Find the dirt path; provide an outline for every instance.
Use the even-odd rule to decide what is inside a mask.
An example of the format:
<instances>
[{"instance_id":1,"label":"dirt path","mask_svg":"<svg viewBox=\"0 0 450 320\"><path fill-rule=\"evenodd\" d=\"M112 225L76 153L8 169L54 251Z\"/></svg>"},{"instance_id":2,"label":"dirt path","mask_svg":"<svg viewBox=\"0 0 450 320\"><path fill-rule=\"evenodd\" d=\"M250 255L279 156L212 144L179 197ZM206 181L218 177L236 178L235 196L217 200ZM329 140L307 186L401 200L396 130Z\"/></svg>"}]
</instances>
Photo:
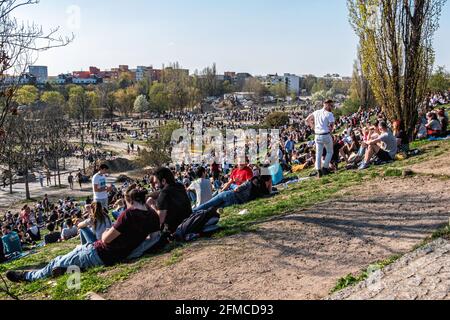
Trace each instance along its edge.
<instances>
[{"instance_id":1,"label":"dirt path","mask_svg":"<svg viewBox=\"0 0 450 320\"><path fill-rule=\"evenodd\" d=\"M409 179L380 179L346 191L342 198L317 205L310 209L262 224L258 232L249 234L242 234L218 240L199 242L185 250L177 262L167 267L169 255L161 256L154 259L142 270L126 281L111 288L106 296L110 299L317 299L326 298L339 278L350 273L355 273L376 261L407 252L438 228L449 220L450 196L450 181L417 176Z\"/></svg>"}]
</instances>

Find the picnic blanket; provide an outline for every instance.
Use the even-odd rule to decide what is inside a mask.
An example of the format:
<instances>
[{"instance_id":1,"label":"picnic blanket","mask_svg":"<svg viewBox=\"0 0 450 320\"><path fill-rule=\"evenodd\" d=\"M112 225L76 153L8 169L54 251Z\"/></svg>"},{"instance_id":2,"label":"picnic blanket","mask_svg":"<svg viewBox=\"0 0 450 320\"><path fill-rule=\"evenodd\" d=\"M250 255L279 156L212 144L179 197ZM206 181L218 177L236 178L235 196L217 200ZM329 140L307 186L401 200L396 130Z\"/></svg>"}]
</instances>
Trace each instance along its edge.
<instances>
[{"instance_id":1,"label":"picnic blanket","mask_svg":"<svg viewBox=\"0 0 450 320\"><path fill-rule=\"evenodd\" d=\"M428 139L430 142L437 141L441 141L448 140L450 139L450 135L446 137L435 138L437 137L432 137Z\"/></svg>"}]
</instances>

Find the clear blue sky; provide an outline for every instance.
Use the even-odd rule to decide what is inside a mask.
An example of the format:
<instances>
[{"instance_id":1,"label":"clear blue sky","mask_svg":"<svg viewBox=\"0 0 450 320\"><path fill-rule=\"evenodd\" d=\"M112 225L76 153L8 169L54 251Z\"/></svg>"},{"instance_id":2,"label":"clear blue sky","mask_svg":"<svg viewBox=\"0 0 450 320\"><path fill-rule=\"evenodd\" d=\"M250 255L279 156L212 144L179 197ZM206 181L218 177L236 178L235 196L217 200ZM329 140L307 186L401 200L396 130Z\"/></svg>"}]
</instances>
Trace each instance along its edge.
<instances>
[{"instance_id":1,"label":"clear blue sky","mask_svg":"<svg viewBox=\"0 0 450 320\"><path fill-rule=\"evenodd\" d=\"M342 75L351 75L353 61L355 57L357 40L348 22L346 0L159 0L41 0L40 4L24 8L17 12L17 17L22 20L34 21L46 27L61 26L63 34L74 32L76 40L67 47L40 54L38 64L48 65L50 75L76 70L85 70L92 64L104 69L127 63L132 69L138 65L152 65L159 68L163 63L178 61L182 66L191 70L200 69L216 61L219 72L228 71L248 72L252 74L282 73L309 74L323 75L327 73L338 73ZM441 27L436 35L435 46L437 55L436 64L450 66L450 42L447 37L450 32L450 2L445 6L441 21ZM77 6L80 10L79 18L71 13L71 6Z\"/></svg>"}]
</instances>

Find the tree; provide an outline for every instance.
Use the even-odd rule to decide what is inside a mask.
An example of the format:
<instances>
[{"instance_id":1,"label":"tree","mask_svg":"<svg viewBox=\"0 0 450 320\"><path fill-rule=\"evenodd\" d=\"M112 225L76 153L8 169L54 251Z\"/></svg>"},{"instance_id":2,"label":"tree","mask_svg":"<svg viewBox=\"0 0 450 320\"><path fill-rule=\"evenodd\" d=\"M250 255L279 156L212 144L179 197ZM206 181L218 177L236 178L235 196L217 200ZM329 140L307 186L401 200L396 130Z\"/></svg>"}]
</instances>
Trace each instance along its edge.
<instances>
[{"instance_id":1,"label":"tree","mask_svg":"<svg viewBox=\"0 0 450 320\"><path fill-rule=\"evenodd\" d=\"M16 146L17 140L15 136L16 124L16 120L17 116L8 115L4 123L4 134L0 138L0 162L6 169L3 173L5 179L7 179L9 183L9 190L10 194L13 194L13 170L17 168L18 161L23 155L19 153L19 151Z\"/></svg>"},{"instance_id":2,"label":"tree","mask_svg":"<svg viewBox=\"0 0 450 320\"><path fill-rule=\"evenodd\" d=\"M86 93L89 103L89 108L93 118L95 119L99 119L102 117L103 113L103 109L101 105L100 104L100 98L97 92L98 91L89 91Z\"/></svg>"},{"instance_id":3,"label":"tree","mask_svg":"<svg viewBox=\"0 0 450 320\"><path fill-rule=\"evenodd\" d=\"M149 93L150 85L149 81L147 79L143 79L143 80L138 81L135 86L138 95L144 95L147 99Z\"/></svg>"},{"instance_id":4,"label":"tree","mask_svg":"<svg viewBox=\"0 0 450 320\"><path fill-rule=\"evenodd\" d=\"M96 89L99 100L99 105L105 112L104 116L110 119L111 126L112 125L114 116L114 113L117 107L115 99L114 92L116 90L116 86L113 84L108 83L104 83L99 85Z\"/></svg>"},{"instance_id":5,"label":"tree","mask_svg":"<svg viewBox=\"0 0 450 320\"><path fill-rule=\"evenodd\" d=\"M93 118L93 113L91 109L91 99L82 86L75 86L70 89L69 94L68 107L69 105L69 116L74 119L84 122L89 119Z\"/></svg>"},{"instance_id":6,"label":"tree","mask_svg":"<svg viewBox=\"0 0 450 320\"><path fill-rule=\"evenodd\" d=\"M435 72L430 78L428 85L428 89L433 92L444 92L450 89L450 74L444 69L446 68L442 66L438 66Z\"/></svg>"},{"instance_id":7,"label":"tree","mask_svg":"<svg viewBox=\"0 0 450 320\"><path fill-rule=\"evenodd\" d=\"M270 91L272 95L281 99L285 99L287 97L288 93L287 87L285 83L283 82L281 82L276 84L270 88Z\"/></svg>"},{"instance_id":8,"label":"tree","mask_svg":"<svg viewBox=\"0 0 450 320\"><path fill-rule=\"evenodd\" d=\"M377 101L390 120L400 119L411 138L412 137L420 108L423 107L423 103L434 60L434 52L432 44L434 34L438 27L438 23L441 11L446 0L416 0L412 1L400 0L348 0L348 5L351 24L359 38L364 72L370 83Z\"/></svg>"},{"instance_id":9,"label":"tree","mask_svg":"<svg viewBox=\"0 0 450 320\"><path fill-rule=\"evenodd\" d=\"M29 106L32 105L38 100L39 96L39 90L34 86L30 85L26 85L24 86L19 88L16 93L15 96L15 101L20 105L25 105Z\"/></svg>"},{"instance_id":10,"label":"tree","mask_svg":"<svg viewBox=\"0 0 450 320\"><path fill-rule=\"evenodd\" d=\"M361 56L358 48L358 57L354 64L353 71L352 80L349 92L351 104L355 104L357 103L364 108L367 109L374 106L376 103L373 91L367 78L364 73L362 65Z\"/></svg>"},{"instance_id":11,"label":"tree","mask_svg":"<svg viewBox=\"0 0 450 320\"><path fill-rule=\"evenodd\" d=\"M40 140L42 144L41 148L45 151L48 167L50 167L50 161L52 161L57 174L59 187L62 188L61 179L61 172L60 161L64 156L69 145L68 140L70 126L70 122L64 119L62 112L57 112L58 109L49 108L42 113L39 122L42 128L46 128L46 130L42 130Z\"/></svg>"},{"instance_id":12,"label":"tree","mask_svg":"<svg viewBox=\"0 0 450 320\"><path fill-rule=\"evenodd\" d=\"M92 117L92 112L90 108L90 104L91 100L82 87L78 86L75 86L70 89L69 94L69 109L71 117L72 117L78 120L78 125L81 141L81 147L83 163L83 171L86 172L85 155L85 135L84 137L85 129L85 124L86 120Z\"/></svg>"},{"instance_id":13,"label":"tree","mask_svg":"<svg viewBox=\"0 0 450 320\"><path fill-rule=\"evenodd\" d=\"M307 94L312 94L313 92L314 85L315 85L317 81L317 77L313 75L306 75L302 82L301 87L302 90L306 90Z\"/></svg>"},{"instance_id":14,"label":"tree","mask_svg":"<svg viewBox=\"0 0 450 320\"><path fill-rule=\"evenodd\" d=\"M117 104L118 109L122 114L123 115L127 117L133 112L134 106L134 102L137 96L136 90L132 87L129 87L124 89L120 89L114 93L114 97Z\"/></svg>"},{"instance_id":15,"label":"tree","mask_svg":"<svg viewBox=\"0 0 450 320\"><path fill-rule=\"evenodd\" d=\"M290 121L289 115L287 113L281 112L274 112L270 114L266 118L265 122L265 126L269 128L279 128L283 126L288 125Z\"/></svg>"},{"instance_id":16,"label":"tree","mask_svg":"<svg viewBox=\"0 0 450 320\"><path fill-rule=\"evenodd\" d=\"M39 122L34 119L26 119L21 116L13 116L14 125L9 135L12 143L18 156L16 158L14 169L23 174L25 181L25 187L26 199L30 200L31 198L29 186L31 172L36 166L41 149L42 144L41 142L43 127L40 127Z\"/></svg>"},{"instance_id":17,"label":"tree","mask_svg":"<svg viewBox=\"0 0 450 320\"><path fill-rule=\"evenodd\" d=\"M58 36L59 28L55 28L51 29L47 32L40 26L34 23L29 23L19 22L14 16L18 9L25 6L38 4L40 0L1 0L0 3L0 104L0 130L9 112L15 110L15 103L14 99L16 91L19 88L20 80L30 64L35 60L37 53L57 47L65 46L73 40L73 37L64 37Z\"/></svg>"},{"instance_id":18,"label":"tree","mask_svg":"<svg viewBox=\"0 0 450 320\"><path fill-rule=\"evenodd\" d=\"M163 83L160 83L156 82L151 85L149 96L150 96L150 110L154 112L162 112L168 109L169 103L167 92L165 91L165 87Z\"/></svg>"},{"instance_id":19,"label":"tree","mask_svg":"<svg viewBox=\"0 0 450 320\"><path fill-rule=\"evenodd\" d=\"M134 110L136 113L140 113L141 115L141 117L143 113L149 110L149 103L147 100L146 96L141 94L135 99L134 106Z\"/></svg>"},{"instance_id":20,"label":"tree","mask_svg":"<svg viewBox=\"0 0 450 320\"><path fill-rule=\"evenodd\" d=\"M174 131L180 128L180 126L176 121L171 121L158 129L156 134L150 139L146 142L147 148L142 151L140 156L138 160L144 167L148 166L159 167L163 165L168 164L171 160L171 143L172 135Z\"/></svg>"},{"instance_id":21,"label":"tree","mask_svg":"<svg viewBox=\"0 0 450 320\"><path fill-rule=\"evenodd\" d=\"M245 92L249 92L254 93L255 98L261 98L268 94L269 92L268 88L257 79L255 78L247 78L245 82L243 89Z\"/></svg>"},{"instance_id":22,"label":"tree","mask_svg":"<svg viewBox=\"0 0 450 320\"><path fill-rule=\"evenodd\" d=\"M60 92L56 91L47 91L42 94L40 100L47 106L53 109L54 110L59 110L59 112L62 112L63 107L65 103L65 101L64 97Z\"/></svg>"}]
</instances>

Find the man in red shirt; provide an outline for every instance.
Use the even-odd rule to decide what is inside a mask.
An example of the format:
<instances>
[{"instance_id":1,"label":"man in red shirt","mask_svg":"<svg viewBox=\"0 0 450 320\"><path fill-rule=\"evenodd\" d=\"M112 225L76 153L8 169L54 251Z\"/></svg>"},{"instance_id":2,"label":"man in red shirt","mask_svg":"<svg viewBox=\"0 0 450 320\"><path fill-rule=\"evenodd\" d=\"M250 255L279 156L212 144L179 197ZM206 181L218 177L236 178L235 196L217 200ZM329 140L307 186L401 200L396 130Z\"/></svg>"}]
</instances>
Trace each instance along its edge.
<instances>
[{"instance_id":1,"label":"man in red shirt","mask_svg":"<svg viewBox=\"0 0 450 320\"><path fill-rule=\"evenodd\" d=\"M253 172L251 168L246 164L245 163L241 163L232 171L229 182L225 185L222 191L226 191L231 188L233 190L253 178Z\"/></svg>"}]
</instances>

